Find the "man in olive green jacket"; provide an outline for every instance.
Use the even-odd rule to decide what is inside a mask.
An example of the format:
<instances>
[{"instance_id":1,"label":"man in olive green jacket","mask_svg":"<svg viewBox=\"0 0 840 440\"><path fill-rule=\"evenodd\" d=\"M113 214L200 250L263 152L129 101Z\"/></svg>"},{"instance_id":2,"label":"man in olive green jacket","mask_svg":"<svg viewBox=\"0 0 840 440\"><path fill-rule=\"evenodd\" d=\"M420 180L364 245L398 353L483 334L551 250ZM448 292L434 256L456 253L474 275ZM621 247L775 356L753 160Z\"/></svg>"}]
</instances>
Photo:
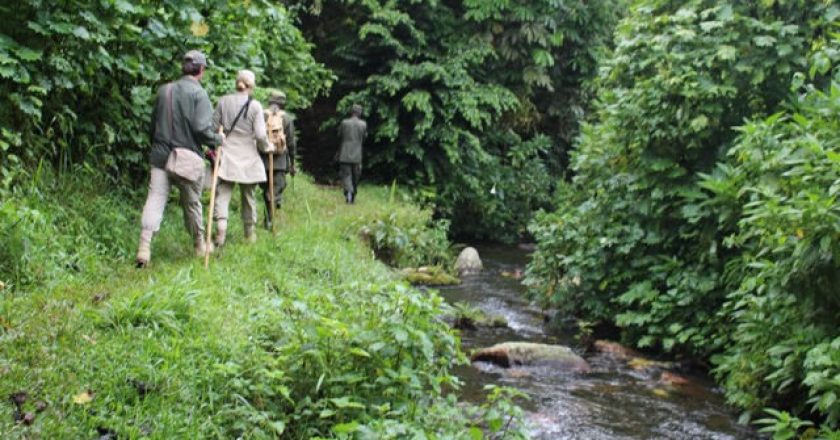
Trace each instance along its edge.
<instances>
[{"instance_id":1,"label":"man in olive green jacket","mask_svg":"<svg viewBox=\"0 0 840 440\"><path fill-rule=\"evenodd\" d=\"M214 147L223 143L224 136L213 131L213 109L207 94L200 84L206 67L206 58L200 51L192 50L185 54L182 66L183 77L178 80L160 87L152 114L150 128L150 135L152 146L150 153L150 179L148 195L143 210L141 221L141 231L136 260L137 267L144 267L150 262L152 237L159 229L171 185L176 186L179 190L185 225L194 240L197 255L204 256L204 231L200 198L202 186L202 178L194 182L165 171L167 159L174 148L184 148L201 157L203 145Z\"/></svg>"},{"instance_id":2,"label":"man in olive green jacket","mask_svg":"<svg viewBox=\"0 0 840 440\"><path fill-rule=\"evenodd\" d=\"M261 154L263 162L267 172L273 172L274 194L275 207L280 208L282 200L282 194L287 186L285 174L290 174L294 177L296 173L295 165L296 149L296 139L294 123L294 116L285 110L286 102L286 94L279 90L271 90L269 96L269 110L278 110L282 112L283 130L285 136L287 150L283 153L274 155L273 162L273 170L269 170L268 154ZM267 182L261 184L266 210L265 225L267 229L271 229L273 211L271 207L271 200Z\"/></svg>"},{"instance_id":3,"label":"man in olive green jacket","mask_svg":"<svg viewBox=\"0 0 840 440\"><path fill-rule=\"evenodd\" d=\"M362 146L367 134L367 126L365 121L361 119L362 109L361 105L353 104L351 111L351 116L343 120L339 127L339 134L341 141L340 149L338 155L338 160L340 167L340 174L344 191L345 198L347 203L355 203L357 190L361 172L362 156Z\"/></svg>"}]
</instances>

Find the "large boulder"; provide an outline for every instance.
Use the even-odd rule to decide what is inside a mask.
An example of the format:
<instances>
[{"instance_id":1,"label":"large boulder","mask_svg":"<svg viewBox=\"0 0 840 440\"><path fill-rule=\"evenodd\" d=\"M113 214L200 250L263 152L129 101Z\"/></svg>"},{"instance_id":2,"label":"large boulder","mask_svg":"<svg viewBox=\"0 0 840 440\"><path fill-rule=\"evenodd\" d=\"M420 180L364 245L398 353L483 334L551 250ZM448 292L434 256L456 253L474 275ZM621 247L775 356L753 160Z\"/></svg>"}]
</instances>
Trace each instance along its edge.
<instances>
[{"instance_id":1,"label":"large boulder","mask_svg":"<svg viewBox=\"0 0 840 440\"><path fill-rule=\"evenodd\" d=\"M455 266L456 271L461 275L474 274L479 272L482 270L483 266L477 250L472 247L467 247L461 251L456 261Z\"/></svg>"},{"instance_id":2,"label":"large boulder","mask_svg":"<svg viewBox=\"0 0 840 440\"><path fill-rule=\"evenodd\" d=\"M471 362L479 361L490 362L506 368L514 366L548 366L578 372L588 372L590 368L587 362L572 351L569 347L527 342L505 342L475 352L471 357Z\"/></svg>"}]
</instances>

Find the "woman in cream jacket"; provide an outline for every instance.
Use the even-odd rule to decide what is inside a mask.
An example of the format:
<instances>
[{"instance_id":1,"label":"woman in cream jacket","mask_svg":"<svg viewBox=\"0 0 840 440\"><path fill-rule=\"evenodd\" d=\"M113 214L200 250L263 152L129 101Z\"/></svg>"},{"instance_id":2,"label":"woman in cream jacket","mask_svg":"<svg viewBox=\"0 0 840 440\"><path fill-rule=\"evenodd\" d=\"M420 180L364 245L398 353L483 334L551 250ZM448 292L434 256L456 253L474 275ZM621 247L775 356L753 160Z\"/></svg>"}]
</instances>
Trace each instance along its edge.
<instances>
[{"instance_id":1,"label":"woman in cream jacket","mask_svg":"<svg viewBox=\"0 0 840 440\"><path fill-rule=\"evenodd\" d=\"M267 138L262 105L251 97L255 87L255 74L249 70L238 71L236 82L236 92L221 97L216 108L213 119L216 129L223 128L227 136L223 145L219 168L217 189L213 216L216 223L216 246L224 245L227 231L229 206L234 184L239 184L242 202L242 217L246 241L252 242L256 241L255 226L257 220L255 194L256 185L266 181L266 175L259 151L269 153L274 151L274 145L269 142Z\"/></svg>"}]
</instances>

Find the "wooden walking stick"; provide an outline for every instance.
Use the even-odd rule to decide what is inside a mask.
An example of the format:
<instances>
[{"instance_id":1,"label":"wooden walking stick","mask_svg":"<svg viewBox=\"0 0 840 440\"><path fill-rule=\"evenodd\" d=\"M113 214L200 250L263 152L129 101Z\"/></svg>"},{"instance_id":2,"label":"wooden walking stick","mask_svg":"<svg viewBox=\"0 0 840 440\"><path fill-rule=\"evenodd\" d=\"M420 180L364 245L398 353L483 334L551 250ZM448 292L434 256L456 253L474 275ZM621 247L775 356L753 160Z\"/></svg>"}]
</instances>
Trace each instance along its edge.
<instances>
[{"instance_id":1,"label":"wooden walking stick","mask_svg":"<svg viewBox=\"0 0 840 440\"><path fill-rule=\"evenodd\" d=\"M205 249L205 259L204 263L206 269L209 267L210 250L212 233L212 225L215 200L219 166L222 153L222 144L216 149L216 153L212 176L210 202L208 212L208 216ZM219 133L223 134L223 129L220 126Z\"/></svg>"},{"instance_id":2,"label":"wooden walking stick","mask_svg":"<svg viewBox=\"0 0 840 440\"><path fill-rule=\"evenodd\" d=\"M270 206L267 214L270 216L271 224L271 231L274 236L276 234L275 199L273 171L274 169L273 165L274 163L274 152L268 154L269 164L269 169L268 173Z\"/></svg>"}]
</instances>

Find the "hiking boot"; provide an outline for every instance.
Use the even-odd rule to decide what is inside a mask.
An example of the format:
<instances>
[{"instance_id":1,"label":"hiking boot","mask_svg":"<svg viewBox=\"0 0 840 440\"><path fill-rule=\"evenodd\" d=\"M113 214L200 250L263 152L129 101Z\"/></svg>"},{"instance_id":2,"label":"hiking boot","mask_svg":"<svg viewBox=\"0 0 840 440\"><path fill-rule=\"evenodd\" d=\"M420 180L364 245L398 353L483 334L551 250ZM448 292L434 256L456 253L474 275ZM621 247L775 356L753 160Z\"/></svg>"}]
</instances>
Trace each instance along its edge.
<instances>
[{"instance_id":1,"label":"hiking boot","mask_svg":"<svg viewBox=\"0 0 840 440\"><path fill-rule=\"evenodd\" d=\"M224 246L226 238L226 228L223 228L219 227L217 229L215 237L214 242L216 248L220 248Z\"/></svg>"},{"instance_id":2,"label":"hiking boot","mask_svg":"<svg viewBox=\"0 0 840 440\"><path fill-rule=\"evenodd\" d=\"M150 243L146 242L141 242L138 248L136 259L136 268L145 268L149 264L150 260Z\"/></svg>"},{"instance_id":3,"label":"hiking boot","mask_svg":"<svg viewBox=\"0 0 840 440\"><path fill-rule=\"evenodd\" d=\"M245 233L245 241L248 243L255 243L256 241L256 234L253 225L246 225L244 229Z\"/></svg>"},{"instance_id":4,"label":"hiking boot","mask_svg":"<svg viewBox=\"0 0 840 440\"><path fill-rule=\"evenodd\" d=\"M195 253L197 257L204 257L206 253L208 244L206 242L203 237L195 241ZM213 254L214 250L214 246L212 242L209 245L209 253Z\"/></svg>"},{"instance_id":5,"label":"hiking boot","mask_svg":"<svg viewBox=\"0 0 840 440\"><path fill-rule=\"evenodd\" d=\"M144 268L148 265L150 261L151 248L151 243L152 231L147 231L143 230L141 234L136 257L136 268Z\"/></svg>"},{"instance_id":6,"label":"hiking boot","mask_svg":"<svg viewBox=\"0 0 840 440\"><path fill-rule=\"evenodd\" d=\"M137 257L135 260L138 269L141 269L149 265L149 262L152 258L152 244L150 240L145 240L141 237L140 243L137 247Z\"/></svg>"}]
</instances>

